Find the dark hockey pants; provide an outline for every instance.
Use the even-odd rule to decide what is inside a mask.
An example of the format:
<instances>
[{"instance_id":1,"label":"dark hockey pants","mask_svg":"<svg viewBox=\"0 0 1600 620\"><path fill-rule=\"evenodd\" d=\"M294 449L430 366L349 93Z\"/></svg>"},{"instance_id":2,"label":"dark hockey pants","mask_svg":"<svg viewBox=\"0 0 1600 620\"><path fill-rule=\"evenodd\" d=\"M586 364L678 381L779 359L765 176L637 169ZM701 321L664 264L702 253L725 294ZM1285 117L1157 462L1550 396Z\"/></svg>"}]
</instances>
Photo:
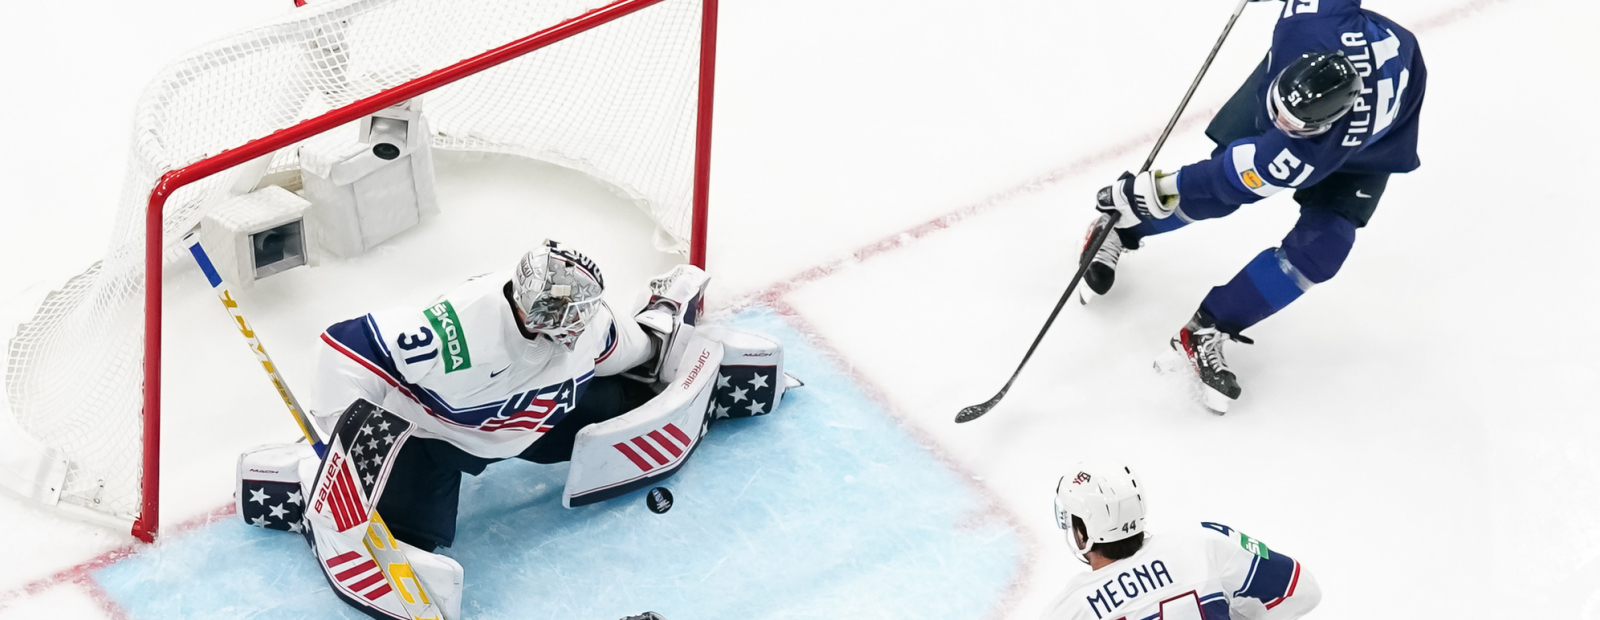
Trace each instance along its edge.
<instances>
[{"instance_id":1,"label":"dark hockey pants","mask_svg":"<svg viewBox=\"0 0 1600 620\"><path fill-rule=\"evenodd\" d=\"M1230 282L1212 289L1201 304L1199 313L1214 321L1219 329L1235 335L1286 307L1314 285L1331 279L1339 270L1353 246L1357 229L1365 226L1375 210L1388 181L1388 173L1333 173L1314 185L1295 190L1294 198L1301 208L1301 216L1279 246L1259 252ZM1267 65L1265 59L1218 113L1205 132L1218 145L1213 156L1238 139L1262 134L1256 119L1265 119L1264 105L1257 96L1260 81L1266 79ZM1236 211L1240 205L1225 205L1211 209L1182 209L1182 216L1148 221L1120 231L1124 244L1135 248L1143 237L1172 231L1194 221L1224 217Z\"/></svg>"},{"instance_id":2,"label":"dark hockey pants","mask_svg":"<svg viewBox=\"0 0 1600 620\"><path fill-rule=\"evenodd\" d=\"M474 456L443 440L411 437L396 456L377 507L395 537L422 550L433 551L439 546L449 546L454 542L462 473L478 475L490 464L505 459L491 459ZM592 378L576 407L541 438L516 458L546 464L570 461L577 432L585 426L615 418L647 402L655 395L649 387L639 382L612 376Z\"/></svg>"}]
</instances>

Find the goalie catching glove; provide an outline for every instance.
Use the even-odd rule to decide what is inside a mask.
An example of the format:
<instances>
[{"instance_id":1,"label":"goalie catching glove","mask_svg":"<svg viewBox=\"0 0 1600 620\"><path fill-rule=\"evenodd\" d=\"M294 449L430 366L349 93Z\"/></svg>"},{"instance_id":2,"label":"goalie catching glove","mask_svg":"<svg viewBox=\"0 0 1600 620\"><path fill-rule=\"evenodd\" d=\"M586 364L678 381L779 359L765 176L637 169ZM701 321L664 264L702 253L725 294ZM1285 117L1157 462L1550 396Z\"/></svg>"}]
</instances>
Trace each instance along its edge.
<instances>
[{"instance_id":1,"label":"goalie catching glove","mask_svg":"<svg viewBox=\"0 0 1600 620\"><path fill-rule=\"evenodd\" d=\"M655 355L646 362L623 373L627 377L662 387L661 383L676 375L676 364L693 335L705 289L709 282L709 275L694 265L681 264L649 282L649 298L634 319L655 344Z\"/></svg>"}]
</instances>

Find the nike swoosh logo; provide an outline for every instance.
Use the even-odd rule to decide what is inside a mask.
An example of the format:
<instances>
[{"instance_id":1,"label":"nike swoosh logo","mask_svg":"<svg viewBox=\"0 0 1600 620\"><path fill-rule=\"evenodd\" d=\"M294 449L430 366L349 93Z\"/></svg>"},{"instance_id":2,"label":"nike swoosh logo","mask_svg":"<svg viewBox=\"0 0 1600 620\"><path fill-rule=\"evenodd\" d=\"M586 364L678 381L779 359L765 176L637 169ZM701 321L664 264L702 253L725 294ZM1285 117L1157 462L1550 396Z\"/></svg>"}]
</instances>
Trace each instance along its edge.
<instances>
[{"instance_id":1,"label":"nike swoosh logo","mask_svg":"<svg viewBox=\"0 0 1600 620\"><path fill-rule=\"evenodd\" d=\"M1372 198L1372 196L1367 194L1362 191L1358 190L1356 194L1357 198Z\"/></svg>"},{"instance_id":2,"label":"nike swoosh logo","mask_svg":"<svg viewBox=\"0 0 1600 620\"><path fill-rule=\"evenodd\" d=\"M495 371L491 373L490 377L493 378L504 372L511 367L508 365L507 367L503 368L498 371Z\"/></svg>"}]
</instances>

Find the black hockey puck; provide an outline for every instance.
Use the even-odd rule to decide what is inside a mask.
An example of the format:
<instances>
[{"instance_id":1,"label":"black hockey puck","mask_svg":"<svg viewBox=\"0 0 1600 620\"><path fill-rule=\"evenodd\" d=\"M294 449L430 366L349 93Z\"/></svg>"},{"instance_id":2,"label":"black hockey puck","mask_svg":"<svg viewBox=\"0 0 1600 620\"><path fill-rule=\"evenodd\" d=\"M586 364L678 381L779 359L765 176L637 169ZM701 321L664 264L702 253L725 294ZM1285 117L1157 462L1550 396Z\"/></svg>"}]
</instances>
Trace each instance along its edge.
<instances>
[{"instance_id":1,"label":"black hockey puck","mask_svg":"<svg viewBox=\"0 0 1600 620\"><path fill-rule=\"evenodd\" d=\"M647 493L646 498L647 507L653 512L658 514L662 514L670 510L673 504L673 499L672 495L668 489L664 487L657 487L652 489Z\"/></svg>"}]
</instances>

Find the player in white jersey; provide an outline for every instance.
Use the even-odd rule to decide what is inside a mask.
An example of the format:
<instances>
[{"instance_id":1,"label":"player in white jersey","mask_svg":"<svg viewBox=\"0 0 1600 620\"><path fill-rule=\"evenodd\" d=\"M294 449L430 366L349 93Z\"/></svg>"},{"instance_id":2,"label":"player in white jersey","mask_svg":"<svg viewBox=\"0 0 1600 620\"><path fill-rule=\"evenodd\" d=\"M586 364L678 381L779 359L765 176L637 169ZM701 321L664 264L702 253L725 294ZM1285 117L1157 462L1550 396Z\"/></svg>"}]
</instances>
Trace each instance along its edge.
<instances>
[{"instance_id":1,"label":"player in white jersey","mask_svg":"<svg viewBox=\"0 0 1600 620\"><path fill-rule=\"evenodd\" d=\"M598 377L616 376L652 359L656 346L630 315L618 316L602 299L603 277L592 261L551 241L543 247L525 255L514 272L497 272L473 278L426 308L391 308L330 326L322 336L317 385L307 405L323 430L330 432L342 411L358 398L373 402L417 425L415 436L442 440L476 457L499 459L516 457L536 442L542 442ZM673 272L695 304L706 279L702 271L686 265ZM529 399L553 400L543 415L527 410ZM641 384L633 396L653 396Z\"/></svg>"},{"instance_id":2,"label":"player in white jersey","mask_svg":"<svg viewBox=\"0 0 1600 620\"><path fill-rule=\"evenodd\" d=\"M744 417L772 412L792 380L782 372L781 345L763 336L713 326L696 329L696 317L708 278L702 270L684 264L651 281L648 299L637 314L616 313L602 298L605 283L598 267L583 255L548 240L522 258L515 270L476 277L426 307L383 310L333 325L324 331L316 385L305 404L326 438L326 455L319 459L306 447L267 446L247 453L240 460L241 515L254 525L304 532L338 597L373 617L458 618L463 569L451 559L431 552L454 541L462 472L477 475L494 462L514 457L540 463L573 462L562 502L569 506L585 505L653 485L681 469L715 417ZM271 498L276 491L291 499L262 511L243 498Z\"/></svg>"},{"instance_id":3,"label":"player in white jersey","mask_svg":"<svg viewBox=\"0 0 1600 620\"><path fill-rule=\"evenodd\" d=\"M1093 570L1075 576L1045 610L1043 620L1289 620L1303 616L1317 605L1321 595L1315 581L1299 562L1236 530L1216 523L1203 523L1191 529L1156 536L1145 533L1145 504L1138 477L1126 466L1082 464L1058 483L1055 508L1058 527L1064 529L1069 546Z\"/></svg>"}]
</instances>

